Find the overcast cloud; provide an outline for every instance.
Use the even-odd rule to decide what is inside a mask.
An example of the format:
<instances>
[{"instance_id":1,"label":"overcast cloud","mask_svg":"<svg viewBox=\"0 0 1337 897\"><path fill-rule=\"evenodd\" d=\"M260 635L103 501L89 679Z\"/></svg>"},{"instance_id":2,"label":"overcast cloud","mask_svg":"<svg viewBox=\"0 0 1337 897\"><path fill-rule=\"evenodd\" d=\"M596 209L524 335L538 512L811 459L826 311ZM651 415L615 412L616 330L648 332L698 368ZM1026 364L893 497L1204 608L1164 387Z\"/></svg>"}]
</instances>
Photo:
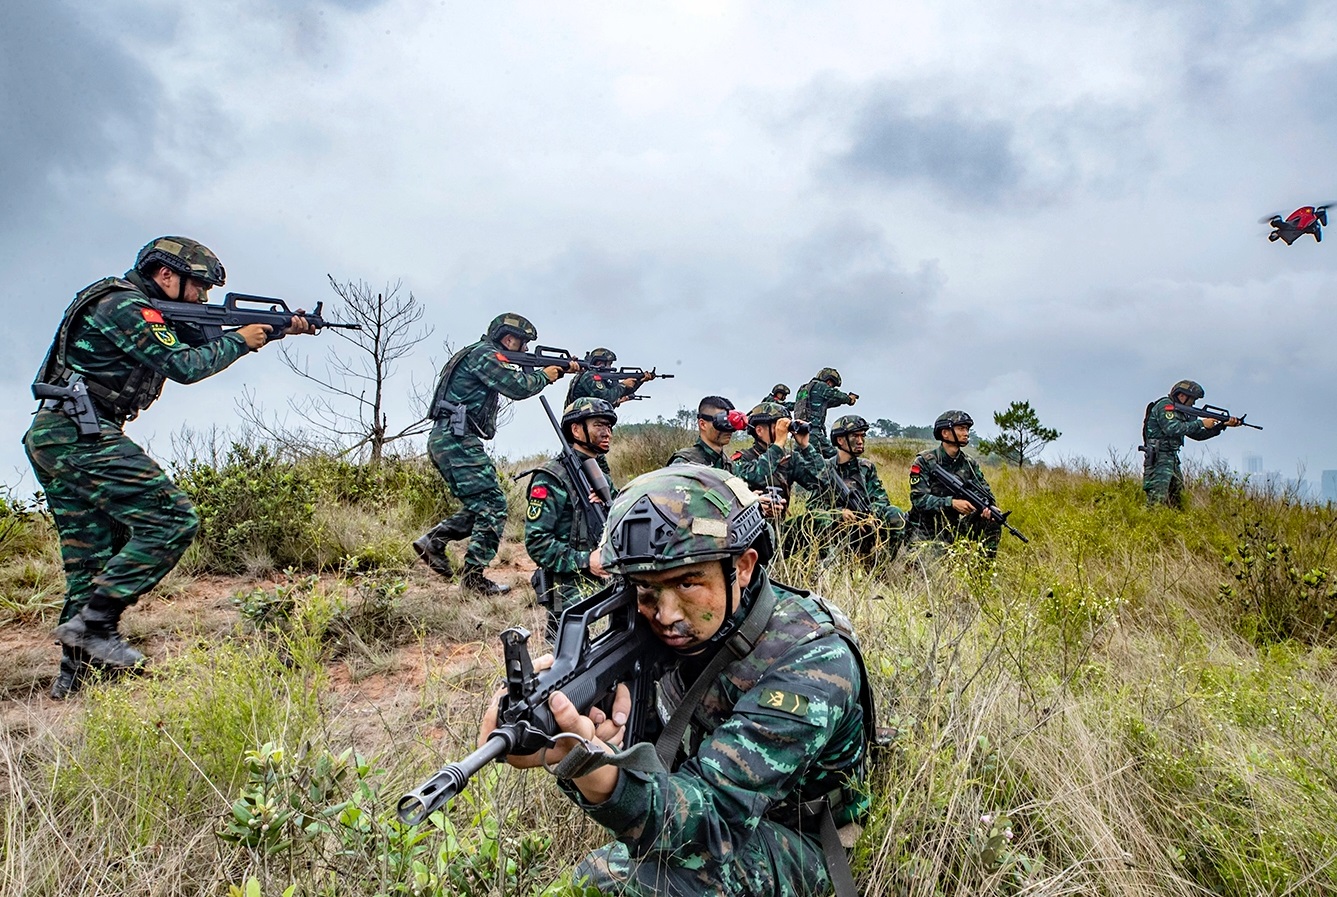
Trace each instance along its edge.
<instances>
[{"instance_id":1,"label":"overcast cloud","mask_svg":"<svg viewBox=\"0 0 1337 897\"><path fill-rule=\"evenodd\" d=\"M948 4L748 2L612 3L222 2L188 7L151 0L13 2L0 11L0 270L7 288L0 426L12 435L0 455L0 480L15 483L27 468L17 444L32 408L27 387L65 304L82 285L127 268L140 245L160 233L195 235L220 253L233 289L310 303L332 297L324 278L398 282L424 302L437 335L404 362L391 425L411 419L410 379L430 383L446 347L473 341L497 311L518 310L537 322L542 342L578 350L608 344L627 362L675 372L623 417L667 415L711 392L750 406L778 379L796 388L822 366L839 367L866 417L925 424L946 407L966 407L990 434L989 413L1024 398L1064 434L1052 456L1132 454L1144 405L1182 376L1202 380L1211 402L1250 413L1267 430L1235 432L1189 453L1217 452L1236 466L1250 453L1287 474L1337 467L1336 425L1313 411L1335 407L1336 242L1269 245L1257 217L1337 197L1331 147L1337 134L1337 20L1328 4L1085 2ZM236 426L232 402L250 386L277 412L299 384L268 350L197 386L176 386L128 432L165 456L179 427ZM540 408L521 404L496 445L511 456L548 450ZM328 334L301 344L313 357L338 345Z\"/></svg>"}]
</instances>

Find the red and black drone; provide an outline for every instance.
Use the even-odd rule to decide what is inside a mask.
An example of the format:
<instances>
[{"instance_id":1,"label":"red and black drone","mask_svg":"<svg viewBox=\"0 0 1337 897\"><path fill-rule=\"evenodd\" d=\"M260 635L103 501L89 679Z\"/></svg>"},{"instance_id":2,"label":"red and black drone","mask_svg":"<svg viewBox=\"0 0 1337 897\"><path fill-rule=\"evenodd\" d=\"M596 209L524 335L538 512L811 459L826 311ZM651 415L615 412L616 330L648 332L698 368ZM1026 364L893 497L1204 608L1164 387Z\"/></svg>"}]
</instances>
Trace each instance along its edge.
<instances>
[{"instance_id":1,"label":"red and black drone","mask_svg":"<svg viewBox=\"0 0 1337 897\"><path fill-rule=\"evenodd\" d=\"M1265 217L1259 221L1268 225L1274 229L1268 235L1269 241L1283 240L1288 246L1305 234L1311 234L1317 243L1322 241L1322 228L1327 226L1327 210L1331 202L1315 206L1306 206L1299 208L1283 219L1279 214Z\"/></svg>"}]
</instances>

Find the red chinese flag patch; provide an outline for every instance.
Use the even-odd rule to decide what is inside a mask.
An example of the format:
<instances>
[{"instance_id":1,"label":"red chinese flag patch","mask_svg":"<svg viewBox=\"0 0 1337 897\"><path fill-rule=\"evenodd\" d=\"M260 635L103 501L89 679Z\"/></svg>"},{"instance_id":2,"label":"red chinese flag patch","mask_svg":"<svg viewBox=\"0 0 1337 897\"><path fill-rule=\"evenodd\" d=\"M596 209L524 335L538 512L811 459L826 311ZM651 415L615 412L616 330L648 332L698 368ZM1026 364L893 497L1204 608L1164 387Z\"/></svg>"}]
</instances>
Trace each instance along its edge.
<instances>
[{"instance_id":1,"label":"red chinese flag patch","mask_svg":"<svg viewBox=\"0 0 1337 897\"><path fill-rule=\"evenodd\" d=\"M910 472L913 474L917 474L921 473L920 466L916 464L911 466Z\"/></svg>"},{"instance_id":2,"label":"red chinese flag patch","mask_svg":"<svg viewBox=\"0 0 1337 897\"><path fill-rule=\"evenodd\" d=\"M538 501L542 501L548 497L549 492L546 486L540 485L531 489L529 496L531 500Z\"/></svg>"},{"instance_id":3,"label":"red chinese flag patch","mask_svg":"<svg viewBox=\"0 0 1337 897\"><path fill-rule=\"evenodd\" d=\"M153 308L143 308L141 312L143 318L147 323L154 324L165 324L164 318L158 310Z\"/></svg>"}]
</instances>

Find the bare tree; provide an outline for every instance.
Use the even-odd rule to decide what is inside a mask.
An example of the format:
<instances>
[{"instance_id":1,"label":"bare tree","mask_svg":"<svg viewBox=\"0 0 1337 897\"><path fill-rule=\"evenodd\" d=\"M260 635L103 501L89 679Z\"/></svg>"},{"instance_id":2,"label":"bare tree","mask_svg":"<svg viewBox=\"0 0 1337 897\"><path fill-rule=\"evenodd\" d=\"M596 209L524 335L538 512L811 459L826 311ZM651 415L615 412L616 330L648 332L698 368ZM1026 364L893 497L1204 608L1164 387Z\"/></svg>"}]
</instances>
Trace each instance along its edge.
<instances>
[{"instance_id":1,"label":"bare tree","mask_svg":"<svg viewBox=\"0 0 1337 897\"><path fill-rule=\"evenodd\" d=\"M432 333L432 328L419 326L425 310L412 294L401 296L402 280L377 292L363 281L341 283L326 275L340 302L330 316L345 322L361 324L361 330L332 330L352 351L331 350L325 357L324 372L312 372L310 360L285 343L280 352L285 367L319 387L324 394L289 401L289 406L308 426L298 430L288 429L281 420L267 420L249 393L239 406L243 419L283 446L332 449L343 454L357 453L376 464L381 461L386 445L428 431L431 423L422 417L392 433L385 407L387 385L400 361Z\"/></svg>"}]
</instances>

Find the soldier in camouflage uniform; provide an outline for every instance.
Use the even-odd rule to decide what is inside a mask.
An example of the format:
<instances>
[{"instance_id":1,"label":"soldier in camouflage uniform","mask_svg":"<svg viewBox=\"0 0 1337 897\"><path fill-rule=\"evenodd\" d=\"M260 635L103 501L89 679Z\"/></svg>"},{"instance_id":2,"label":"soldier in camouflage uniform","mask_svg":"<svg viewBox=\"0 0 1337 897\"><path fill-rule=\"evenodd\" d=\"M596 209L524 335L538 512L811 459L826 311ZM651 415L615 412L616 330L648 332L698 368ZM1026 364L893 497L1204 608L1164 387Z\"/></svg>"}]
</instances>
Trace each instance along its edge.
<instances>
[{"instance_id":1,"label":"soldier in camouflage uniform","mask_svg":"<svg viewBox=\"0 0 1337 897\"><path fill-rule=\"evenodd\" d=\"M989 557L996 557L1001 531L1001 523L993 519L988 510L977 511L969 501L952 495L950 491L926 472L936 465L966 481L976 483L988 494L990 503L994 502L993 495L978 463L963 451L969 440L973 419L964 411L948 410L935 420L933 430L941 446L918 454L911 466L909 479L911 496L910 541L923 546L950 543L961 536L982 542Z\"/></svg>"},{"instance_id":2,"label":"soldier in camouflage uniform","mask_svg":"<svg viewBox=\"0 0 1337 897\"><path fill-rule=\"evenodd\" d=\"M60 536L67 592L56 633L65 649L51 695L60 700L79 688L92 663L115 669L139 666L145 657L126 642L117 628L122 613L161 580L177 563L198 530L199 518L188 498L144 451L124 434L123 425L158 399L166 379L189 384L215 374L266 343L269 325L247 325L209 342L196 327L170 324L155 305L159 300L204 302L209 288L224 284L225 270L215 255L198 242L180 237L160 237L144 247L126 276L105 278L81 290L66 311L36 383L87 389L81 398L43 400L24 438L25 450L44 492ZM76 421L81 409L96 424L97 432L82 433ZM313 332L305 318L294 317L289 333Z\"/></svg>"},{"instance_id":3,"label":"soldier in camouflage uniform","mask_svg":"<svg viewBox=\"0 0 1337 897\"><path fill-rule=\"evenodd\" d=\"M824 458L836 457L836 450L828 438L826 430L827 413L830 408L855 404L859 394L843 392L838 388L843 381L837 369L827 367L820 370L814 379L799 389L793 408L794 418L807 421L812 427L812 441Z\"/></svg>"},{"instance_id":4,"label":"soldier in camouflage uniform","mask_svg":"<svg viewBox=\"0 0 1337 897\"><path fill-rule=\"evenodd\" d=\"M820 547L827 551L843 549L866 562L883 562L893 560L905 538L906 514L890 501L873 462L863 459L868 422L859 415L844 415L836 421L830 433L837 456L827 463L822 487L808 498L808 522ZM843 490L832 480L837 476L847 487Z\"/></svg>"},{"instance_id":5,"label":"soldier in camouflage uniform","mask_svg":"<svg viewBox=\"0 0 1337 897\"><path fill-rule=\"evenodd\" d=\"M1148 404L1144 416L1143 430L1144 472L1143 487L1149 508L1160 505L1176 508L1182 507L1183 481L1179 457L1185 437L1199 441L1213 438L1225 431L1220 422L1212 419L1202 419L1174 409L1175 403L1191 406L1206 396L1202 386L1193 380L1180 380L1171 389L1169 395ZM1236 427L1240 425L1239 419L1232 417L1223 426Z\"/></svg>"},{"instance_id":6,"label":"soldier in camouflage uniform","mask_svg":"<svg viewBox=\"0 0 1337 897\"><path fill-rule=\"evenodd\" d=\"M774 403L783 406L787 411L792 413L794 407L794 403L788 401L790 390L788 386L782 383L777 383L772 389L769 395L761 401L764 403Z\"/></svg>"},{"instance_id":7,"label":"soldier in camouflage uniform","mask_svg":"<svg viewBox=\"0 0 1337 897\"><path fill-rule=\"evenodd\" d=\"M678 658L660 682L657 706L661 719L675 713L688 726L682 739L662 735L664 755L677 755L667 769L653 751L638 769L615 760L558 782L589 817L608 829L616 841L588 855L574 875L608 895L731 895L735 897L795 897L827 893L832 882L817 833L823 798L833 818L828 830L840 874L849 871L834 829L860 820L870 800L861 784L874 711L861 656L845 616L822 599L771 582L764 568L772 553L770 533L755 498L741 481L722 471L680 464L645 474L629 483L612 506L602 551L604 567L636 588L640 612L651 630ZM562 695L554 695L549 705L560 728L619 751L631 700L622 686L609 716L595 708L584 716ZM573 748L573 739L563 739L543 754L507 758L516 766L562 763ZM480 741L496 724L495 701L485 717ZM688 690L697 676L709 685L700 698Z\"/></svg>"},{"instance_id":8,"label":"soldier in camouflage uniform","mask_svg":"<svg viewBox=\"0 0 1337 897\"><path fill-rule=\"evenodd\" d=\"M692 463L729 471L732 465L725 455L725 451L736 432L745 429L747 422L746 416L736 409L731 401L721 396L707 396L700 401L698 407L698 441L693 445L674 452L666 462L666 466L681 463Z\"/></svg>"},{"instance_id":9,"label":"soldier in camouflage uniform","mask_svg":"<svg viewBox=\"0 0 1337 897\"><path fill-rule=\"evenodd\" d=\"M653 371L646 371L640 376L618 378L613 367L618 358L611 349L600 347L588 352L585 359L593 368L582 372L573 379L566 398L567 405L582 397L598 398L617 406L630 400L640 386L659 376Z\"/></svg>"},{"instance_id":10,"label":"soldier in camouflage uniform","mask_svg":"<svg viewBox=\"0 0 1337 897\"><path fill-rule=\"evenodd\" d=\"M575 361L567 369L554 365L528 372L507 361L498 351L524 352L538 334L533 324L519 314L507 313L495 317L479 341L460 350L447 362L436 387L429 414L435 422L428 440L429 454L463 509L435 526L413 543L414 549L430 568L446 577L454 574L444 548L449 541L469 538L461 587L483 594L506 594L511 587L488 579L483 572L497 553L508 509L495 468L482 443L494 437L500 395L516 401L533 396L565 373L578 371Z\"/></svg>"},{"instance_id":11,"label":"soldier in camouflage uniform","mask_svg":"<svg viewBox=\"0 0 1337 897\"><path fill-rule=\"evenodd\" d=\"M753 446L732 455L733 472L747 483L751 489L773 497L775 505L763 507L768 517L783 518L788 508L793 484L797 482L810 492L820 488L820 480L825 462L810 441L810 432L791 428L790 412L778 402L764 401L749 412L747 432L754 438ZM796 447L791 452L786 452L785 444L791 433Z\"/></svg>"},{"instance_id":12,"label":"soldier in camouflage uniform","mask_svg":"<svg viewBox=\"0 0 1337 897\"><path fill-rule=\"evenodd\" d=\"M602 587L605 574L596 549L603 530L593 531L573 494L575 488L560 457L555 457L533 472L529 485L525 532L526 551L539 568L531 580L540 602L548 611L547 637L550 643L555 640L557 625L563 610ZM606 458L617 417L612 405L603 399L583 397L566 406L561 421L564 436L573 450L583 457L594 458L611 486L612 478Z\"/></svg>"}]
</instances>

